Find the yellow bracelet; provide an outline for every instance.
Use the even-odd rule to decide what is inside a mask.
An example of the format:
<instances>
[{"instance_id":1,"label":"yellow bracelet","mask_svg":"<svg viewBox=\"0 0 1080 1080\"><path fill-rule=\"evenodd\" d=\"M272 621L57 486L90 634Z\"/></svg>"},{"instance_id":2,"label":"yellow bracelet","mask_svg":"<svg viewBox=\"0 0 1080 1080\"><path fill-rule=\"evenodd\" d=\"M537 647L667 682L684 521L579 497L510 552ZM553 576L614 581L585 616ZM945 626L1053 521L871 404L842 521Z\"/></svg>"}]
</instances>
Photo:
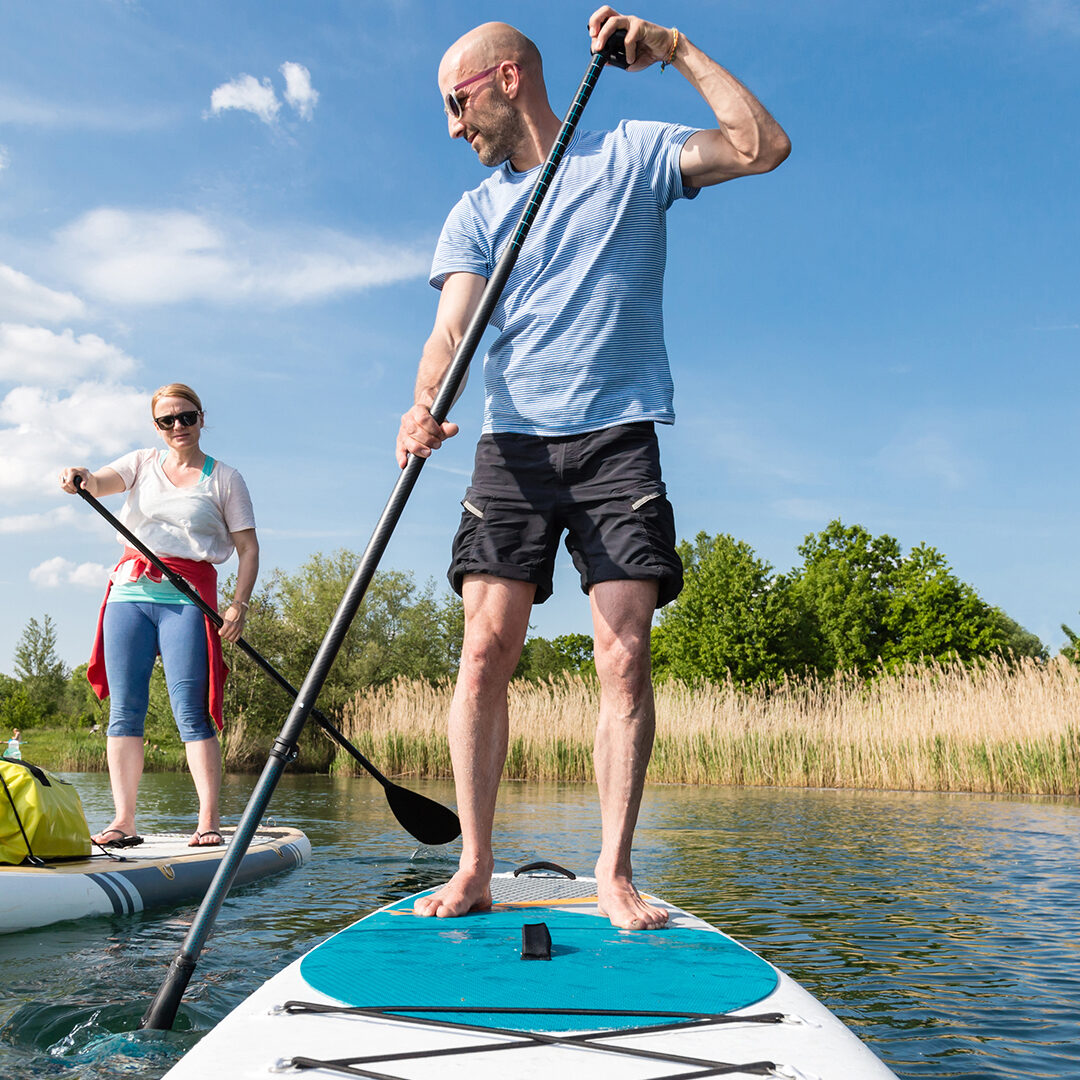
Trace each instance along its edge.
<instances>
[{"instance_id":1,"label":"yellow bracelet","mask_svg":"<svg viewBox=\"0 0 1080 1080\"><path fill-rule=\"evenodd\" d=\"M670 51L666 59L661 64L661 70L662 72L673 62L679 41L679 32L677 27L672 27L673 39Z\"/></svg>"}]
</instances>

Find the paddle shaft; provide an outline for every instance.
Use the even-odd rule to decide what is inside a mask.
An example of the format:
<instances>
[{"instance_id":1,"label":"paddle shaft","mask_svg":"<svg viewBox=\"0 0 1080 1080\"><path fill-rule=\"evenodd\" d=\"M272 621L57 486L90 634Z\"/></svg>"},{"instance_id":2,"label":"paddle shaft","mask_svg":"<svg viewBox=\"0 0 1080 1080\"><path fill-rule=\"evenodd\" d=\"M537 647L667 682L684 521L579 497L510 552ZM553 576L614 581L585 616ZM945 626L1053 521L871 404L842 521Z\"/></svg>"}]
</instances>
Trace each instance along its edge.
<instances>
[{"instance_id":1,"label":"paddle shaft","mask_svg":"<svg viewBox=\"0 0 1080 1080\"><path fill-rule=\"evenodd\" d=\"M133 533L84 488L81 476L75 475L74 482L77 493L149 561L186 597L194 603L215 626L221 627L224 621L220 614L204 601L196 589L181 575L170 568ZM319 709L312 708L311 716L385 788L392 784L347 738ZM298 690L269 662L242 637L234 643L251 659L280 687L294 699L298 696Z\"/></svg>"},{"instance_id":2,"label":"paddle shaft","mask_svg":"<svg viewBox=\"0 0 1080 1080\"><path fill-rule=\"evenodd\" d=\"M214 877L181 947L153 1001L142 1018L140 1028L170 1029L202 949L288 758L289 748L294 746L373 576L426 459L411 455L395 486L305 678L224 857ZM615 43L610 41L607 49L591 56L590 64L567 113L514 232L489 279L429 412L438 423L445 420L556 170L608 58L615 60Z\"/></svg>"}]
</instances>

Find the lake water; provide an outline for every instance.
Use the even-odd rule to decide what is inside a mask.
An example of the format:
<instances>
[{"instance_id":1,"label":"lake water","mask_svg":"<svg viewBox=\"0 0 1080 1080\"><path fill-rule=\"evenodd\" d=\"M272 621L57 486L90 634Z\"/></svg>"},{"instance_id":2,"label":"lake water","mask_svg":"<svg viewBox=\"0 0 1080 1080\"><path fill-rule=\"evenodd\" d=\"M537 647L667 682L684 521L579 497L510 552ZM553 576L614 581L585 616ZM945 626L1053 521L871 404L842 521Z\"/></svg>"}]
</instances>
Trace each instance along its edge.
<instances>
[{"instance_id":1,"label":"lake water","mask_svg":"<svg viewBox=\"0 0 1080 1080\"><path fill-rule=\"evenodd\" d=\"M1080 918L1078 800L926 794L650 786L639 825L636 877L647 888L714 923L786 970L855 1030L902 1077L960 1080L1080 1078ZM457 849L419 849L391 818L379 787L369 781L286 775L271 806L275 822L303 828L315 853L307 866L237 891L227 901L190 985L174 1033L135 1033L139 1018L180 944L195 907L150 911L134 917L99 918L0 937L0 1079L112 1080L159 1077L205 1032L271 974L339 928L383 904L445 879L453 869ZM588 874L597 853L599 827L595 788L576 785L509 784L503 787L496 836L506 867L543 857ZM192 828L194 795L185 776L151 773L142 782L139 827L144 832ZM106 825L112 813L105 774L69 776L77 784L92 826ZM236 823L254 778L230 777L223 795L227 822ZM417 782L408 785L452 806L451 785Z\"/></svg>"}]
</instances>

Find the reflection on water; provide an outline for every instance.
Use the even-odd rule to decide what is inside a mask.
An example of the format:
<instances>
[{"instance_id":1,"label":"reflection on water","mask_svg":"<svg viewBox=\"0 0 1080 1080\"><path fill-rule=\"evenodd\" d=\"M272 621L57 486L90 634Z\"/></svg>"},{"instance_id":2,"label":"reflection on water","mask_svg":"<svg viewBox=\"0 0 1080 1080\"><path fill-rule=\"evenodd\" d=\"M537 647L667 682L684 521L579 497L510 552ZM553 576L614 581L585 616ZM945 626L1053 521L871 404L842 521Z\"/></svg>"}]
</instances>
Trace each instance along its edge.
<instances>
[{"instance_id":1,"label":"reflection on water","mask_svg":"<svg viewBox=\"0 0 1080 1080\"><path fill-rule=\"evenodd\" d=\"M649 888L722 927L788 971L852 1026L903 1078L1080 1078L1080 901L1076 892L1078 800L898 793L656 787L648 789L639 830L636 876ZM186 932L194 907L98 919L0 937L0 1077L156 1078L221 1017L271 974L330 934L371 909L439 882L452 870L456 849L420 848L397 828L377 784L364 780L285 776L272 805L275 820L305 829L315 852L308 866L238 891L227 900L190 986L174 1033L140 1033L133 1030ZM502 792L497 829L500 855L509 866L542 857L588 873L597 852L599 828L594 788L569 785L509 784ZM143 832L192 827L193 794L185 776L154 774L144 777L139 826ZM92 826L112 816L106 776L89 773L75 778ZM227 821L239 816L253 779L230 778L224 797ZM452 805L450 784L416 783L416 790Z\"/></svg>"}]
</instances>

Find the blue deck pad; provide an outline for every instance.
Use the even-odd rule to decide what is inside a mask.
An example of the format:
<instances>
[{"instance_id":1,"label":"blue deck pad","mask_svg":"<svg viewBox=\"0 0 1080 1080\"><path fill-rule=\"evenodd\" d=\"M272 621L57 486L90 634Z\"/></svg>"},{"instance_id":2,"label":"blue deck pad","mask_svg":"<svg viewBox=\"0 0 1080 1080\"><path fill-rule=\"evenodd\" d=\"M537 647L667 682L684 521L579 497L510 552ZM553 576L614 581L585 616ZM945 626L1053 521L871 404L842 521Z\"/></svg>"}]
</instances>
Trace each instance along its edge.
<instances>
[{"instance_id":1,"label":"blue deck pad","mask_svg":"<svg viewBox=\"0 0 1080 1080\"><path fill-rule=\"evenodd\" d=\"M625 1017L488 1014L436 1014L436 1018L486 1026L538 1031L609 1030L672 1022L657 1018L650 1010L724 1013L751 1005L772 993L778 980L774 969L758 956L719 933L686 927L647 931L623 931L612 927L606 918L571 908L533 906L475 914L456 919L423 918L412 914L413 896L368 917L320 945L303 959L300 972L311 987L348 1005L361 1007L418 1006L412 1015L424 1016L423 1006L486 1008L570 1008L590 1010L632 1010L638 1015ZM522 924L546 922L552 936L552 960L521 961Z\"/></svg>"}]
</instances>

